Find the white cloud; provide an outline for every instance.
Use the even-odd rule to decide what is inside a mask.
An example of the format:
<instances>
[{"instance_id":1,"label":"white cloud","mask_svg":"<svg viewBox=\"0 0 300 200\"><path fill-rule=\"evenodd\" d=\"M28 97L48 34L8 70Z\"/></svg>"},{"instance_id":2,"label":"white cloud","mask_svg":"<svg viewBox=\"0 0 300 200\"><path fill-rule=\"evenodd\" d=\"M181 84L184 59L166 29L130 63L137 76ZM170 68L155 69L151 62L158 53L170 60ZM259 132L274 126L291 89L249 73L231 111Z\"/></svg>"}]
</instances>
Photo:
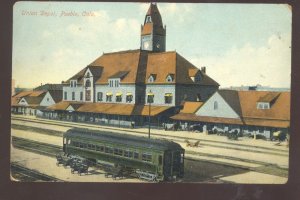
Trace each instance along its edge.
<instances>
[{"instance_id":1,"label":"white cloud","mask_svg":"<svg viewBox=\"0 0 300 200\"><path fill-rule=\"evenodd\" d=\"M208 75L215 79L223 87L245 85L253 85L260 84L265 86L278 87L290 87L291 73L291 39L290 35L278 35L271 35L265 45L260 47L255 47L249 44L245 44L242 48L233 48L227 52L222 56L214 57L196 58L192 58L191 61L198 66L207 66L207 71Z\"/></svg>"}]
</instances>

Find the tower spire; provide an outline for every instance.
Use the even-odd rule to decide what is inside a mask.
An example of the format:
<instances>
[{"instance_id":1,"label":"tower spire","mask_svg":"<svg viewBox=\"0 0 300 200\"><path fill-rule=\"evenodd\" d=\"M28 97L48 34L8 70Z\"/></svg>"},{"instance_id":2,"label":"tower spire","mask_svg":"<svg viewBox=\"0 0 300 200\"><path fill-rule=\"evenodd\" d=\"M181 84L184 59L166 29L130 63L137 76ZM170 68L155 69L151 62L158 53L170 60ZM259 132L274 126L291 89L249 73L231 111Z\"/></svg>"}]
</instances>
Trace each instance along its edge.
<instances>
[{"instance_id":1,"label":"tower spire","mask_svg":"<svg viewBox=\"0 0 300 200\"><path fill-rule=\"evenodd\" d=\"M161 16L156 3L152 2L151 2L148 10L145 16L144 25L142 25L141 30L141 49L144 50L152 51L157 52L161 52L165 51L166 45L166 29L163 25Z\"/></svg>"}]
</instances>

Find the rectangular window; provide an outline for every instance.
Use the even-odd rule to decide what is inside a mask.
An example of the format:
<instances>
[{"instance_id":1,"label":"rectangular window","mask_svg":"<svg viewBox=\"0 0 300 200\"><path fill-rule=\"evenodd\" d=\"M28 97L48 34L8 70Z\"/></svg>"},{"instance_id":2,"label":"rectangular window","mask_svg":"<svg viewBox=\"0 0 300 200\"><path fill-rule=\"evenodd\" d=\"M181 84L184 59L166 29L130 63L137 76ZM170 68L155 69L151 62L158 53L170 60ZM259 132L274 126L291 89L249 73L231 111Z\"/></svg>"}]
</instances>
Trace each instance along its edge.
<instances>
[{"instance_id":1,"label":"rectangular window","mask_svg":"<svg viewBox=\"0 0 300 200\"><path fill-rule=\"evenodd\" d=\"M159 165L162 165L162 159L163 161L162 156L163 155L159 155L158 159L159 161Z\"/></svg>"},{"instance_id":2,"label":"rectangular window","mask_svg":"<svg viewBox=\"0 0 300 200\"><path fill-rule=\"evenodd\" d=\"M87 101L91 101L91 91L90 90L86 90L86 94L85 99Z\"/></svg>"},{"instance_id":3,"label":"rectangular window","mask_svg":"<svg viewBox=\"0 0 300 200\"><path fill-rule=\"evenodd\" d=\"M77 87L77 81L74 81L74 87Z\"/></svg>"},{"instance_id":4,"label":"rectangular window","mask_svg":"<svg viewBox=\"0 0 300 200\"><path fill-rule=\"evenodd\" d=\"M72 92L72 100L75 100L75 92Z\"/></svg>"},{"instance_id":5,"label":"rectangular window","mask_svg":"<svg viewBox=\"0 0 300 200\"><path fill-rule=\"evenodd\" d=\"M106 95L106 102L111 102L112 100L112 95Z\"/></svg>"},{"instance_id":6,"label":"rectangular window","mask_svg":"<svg viewBox=\"0 0 300 200\"><path fill-rule=\"evenodd\" d=\"M154 95L153 94L149 95L148 93L147 98L147 103L153 103L154 101Z\"/></svg>"},{"instance_id":7,"label":"rectangular window","mask_svg":"<svg viewBox=\"0 0 300 200\"><path fill-rule=\"evenodd\" d=\"M104 147L102 146L96 146L96 151L100 151L103 152L104 151Z\"/></svg>"},{"instance_id":8,"label":"rectangular window","mask_svg":"<svg viewBox=\"0 0 300 200\"><path fill-rule=\"evenodd\" d=\"M165 104L171 104L172 102L172 94L170 93L166 93L165 96Z\"/></svg>"},{"instance_id":9,"label":"rectangular window","mask_svg":"<svg viewBox=\"0 0 300 200\"><path fill-rule=\"evenodd\" d=\"M133 95L126 95L126 102L130 102L128 103L132 102L133 99Z\"/></svg>"},{"instance_id":10,"label":"rectangular window","mask_svg":"<svg viewBox=\"0 0 300 200\"><path fill-rule=\"evenodd\" d=\"M107 153L112 154L113 152L113 148L109 147L105 147L105 153Z\"/></svg>"},{"instance_id":11,"label":"rectangular window","mask_svg":"<svg viewBox=\"0 0 300 200\"><path fill-rule=\"evenodd\" d=\"M114 154L117 155L122 156L123 154L123 150L116 148L114 150Z\"/></svg>"},{"instance_id":12,"label":"rectangular window","mask_svg":"<svg viewBox=\"0 0 300 200\"><path fill-rule=\"evenodd\" d=\"M124 157L132 158L133 156L133 152L126 150L124 152Z\"/></svg>"},{"instance_id":13,"label":"rectangular window","mask_svg":"<svg viewBox=\"0 0 300 200\"><path fill-rule=\"evenodd\" d=\"M64 95L64 100L67 100L67 92L65 90Z\"/></svg>"},{"instance_id":14,"label":"rectangular window","mask_svg":"<svg viewBox=\"0 0 300 200\"><path fill-rule=\"evenodd\" d=\"M80 92L80 99L82 102L83 98L83 92Z\"/></svg>"},{"instance_id":15,"label":"rectangular window","mask_svg":"<svg viewBox=\"0 0 300 200\"><path fill-rule=\"evenodd\" d=\"M97 97L98 101L102 101L103 99L103 93L102 92L98 92L97 95Z\"/></svg>"},{"instance_id":16,"label":"rectangular window","mask_svg":"<svg viewBox=\"0 0 300 200\"><path fill-rule=\"evenodd\" d=\"M70 87L73 87L73 81L70 81Z\"/></svg>"},{"instance_id":17,"label":"rectangular window","mask_svg":"<svg viewBox=\"0 0 300 200\"><path fill-rule=\"evenodd\" d=\"M139 153L138 152L134 152L133 156L134 154L134 159L139 159Z\"/></svg>"},{"instance_id":18,"label":"rectangular window","mask_svg":"<svg viewBox=\"0 0 300 200\"><path fill-rule=\"evenodd\" d=\"M147 162L151 162L152 160L152 154L148 153L143 153L142 156L142 160Z\"/></svg>"},{"instance_id":19,"label":"rectangular window","mask_svg":"<svg viewBox=\"0 0 300 200\"><path fill-rule=\"evenodd\" d=\"M116 98L116 102L122 102L122 95L117 95Z\"/></svg>"}]
</instances>

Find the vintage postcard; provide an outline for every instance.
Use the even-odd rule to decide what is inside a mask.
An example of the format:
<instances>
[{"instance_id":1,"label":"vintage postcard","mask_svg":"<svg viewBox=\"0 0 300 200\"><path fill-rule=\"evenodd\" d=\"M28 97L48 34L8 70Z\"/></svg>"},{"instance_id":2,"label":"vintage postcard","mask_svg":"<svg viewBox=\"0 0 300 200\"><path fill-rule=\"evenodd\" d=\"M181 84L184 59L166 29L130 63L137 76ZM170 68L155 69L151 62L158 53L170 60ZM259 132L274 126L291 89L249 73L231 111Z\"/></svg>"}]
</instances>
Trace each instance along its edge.
<instances>
[{"instance_id":1,"label":"vintage postcard","mask_svg":"<svg viewBox=\"0 0 300 200\"><path fill-rule=\"evenodd\" d=\"M24 182L47 181L74 182L152 183L165 182L183 183L284 184L288 181L289 167L291 57L291 40L292 8L286 4L221 4L199 3L132 3L60 2L16 2L13 11L13 41L11 119L11 180Z\"/></svg>"}]
</instances>

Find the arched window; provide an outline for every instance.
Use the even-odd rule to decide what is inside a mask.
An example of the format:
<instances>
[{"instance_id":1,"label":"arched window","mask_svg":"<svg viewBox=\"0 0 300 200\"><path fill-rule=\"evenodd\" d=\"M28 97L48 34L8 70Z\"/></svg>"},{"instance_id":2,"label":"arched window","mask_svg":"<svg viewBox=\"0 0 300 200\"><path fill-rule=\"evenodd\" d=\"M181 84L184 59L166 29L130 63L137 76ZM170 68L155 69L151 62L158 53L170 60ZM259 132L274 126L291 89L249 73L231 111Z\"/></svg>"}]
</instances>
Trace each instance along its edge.
<instances>
[{"instance_id":1,"label":"arched window","mask_svg":"<svg viewBox=\"0 0 300 200\"><path fill-rule=\"evenodd\" d=\"M216 100L214 103L214 110L217 110L218 108L218 102Z\"/></svg>"},{"instance_id":2,"label":"arched window","mask_svg":"<svg viewBox=\"0 0 300 200\"><path fill-rule=\"evenodd\" d=\"M86 77L90 77L90 73L88 71Z\"/></svg>"},{"instance_id":3,"label":"arched window","mask_svg":"<svg viewBox=\"0 0 300 200\"><path fill-rule=\"evenodd\" d=\"M91 87L91 83L90 80L86 80L85 85L86 89L88 87Z\"/></svg>"}]
</instances>

